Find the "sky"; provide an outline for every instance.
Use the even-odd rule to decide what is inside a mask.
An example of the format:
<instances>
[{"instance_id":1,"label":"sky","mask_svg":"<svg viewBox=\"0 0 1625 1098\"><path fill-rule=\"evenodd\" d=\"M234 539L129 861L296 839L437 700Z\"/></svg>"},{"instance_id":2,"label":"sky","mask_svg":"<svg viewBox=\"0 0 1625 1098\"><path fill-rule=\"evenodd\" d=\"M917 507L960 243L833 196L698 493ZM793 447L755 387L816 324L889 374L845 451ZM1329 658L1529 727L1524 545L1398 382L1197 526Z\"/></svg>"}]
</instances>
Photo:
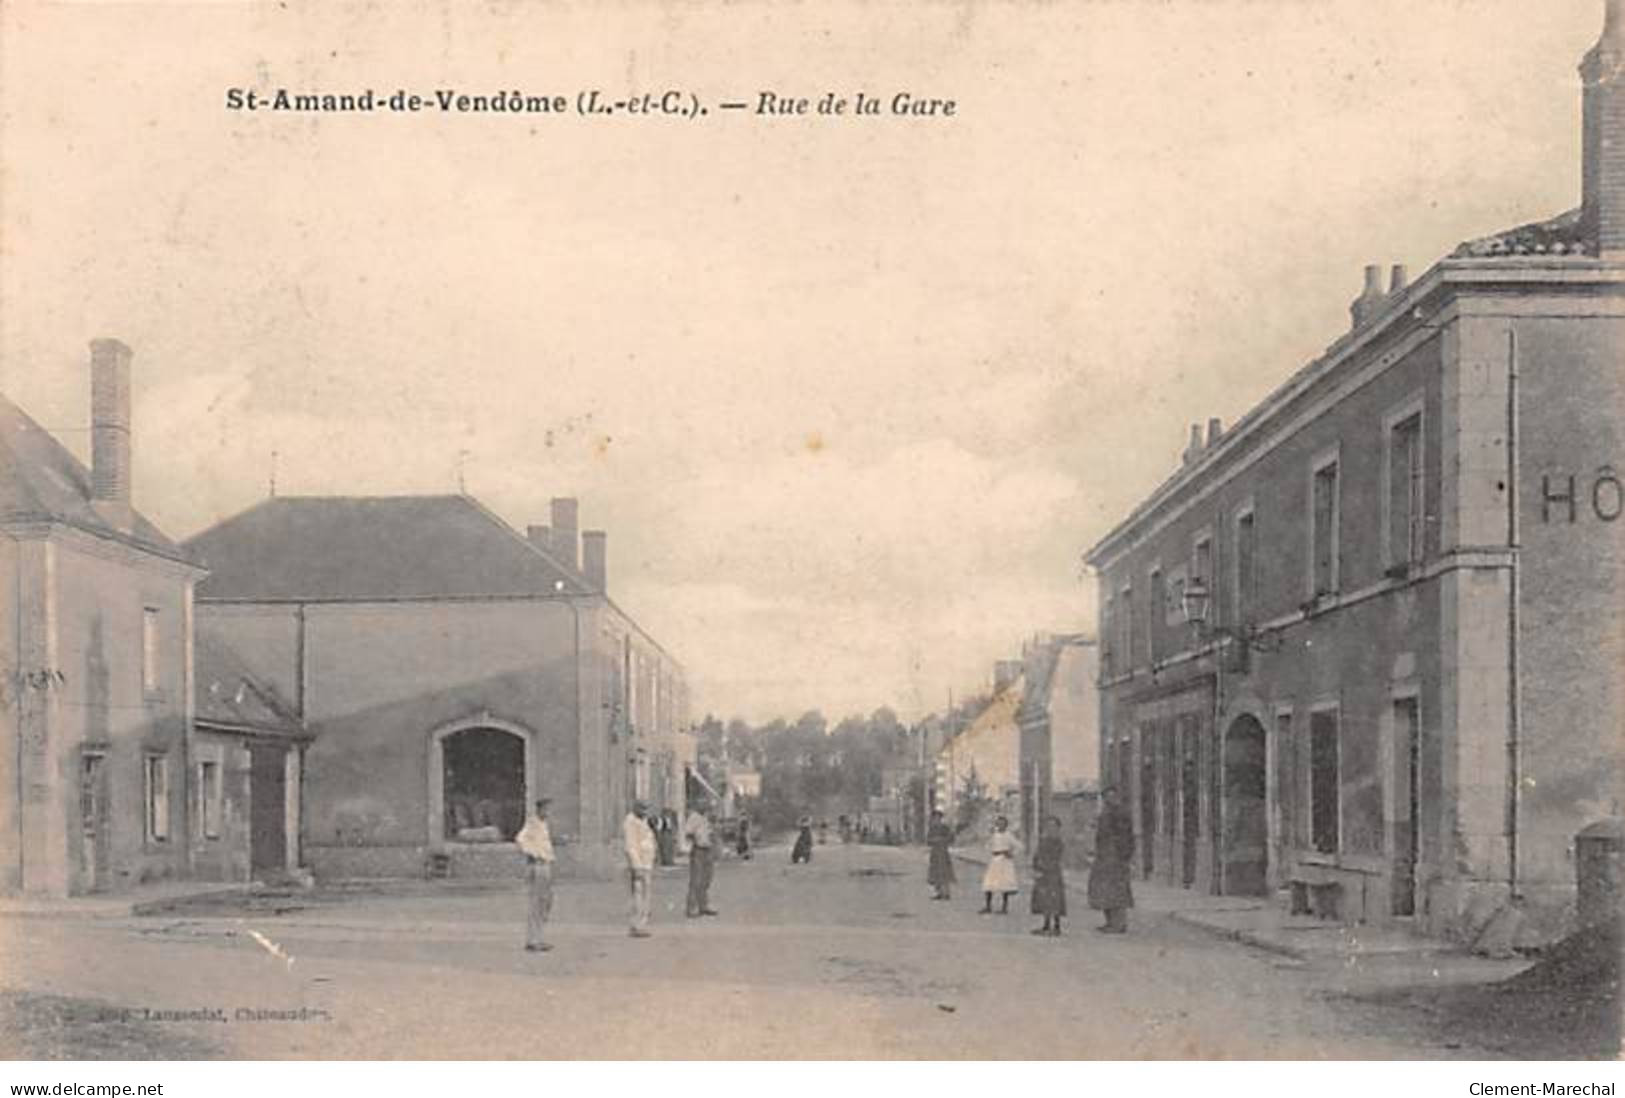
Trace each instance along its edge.
<instances>
[{"instance_id":1,"label":"sky","mask_svg":"<svg viewBox=\"0 0 1625 1098\"><path fill-rule=\"evenodd\" d=\"M135 502L173 537L184 538L265 498L273 467L282 495L470 492L518 527L546 520L551 496L578 496L583 527L608 530L611 594L686 666L696 710L760 720L816 708L833 717L888 705L911 719L988 685L994 664L1039 632L1094 630L1094 594L1079 557L1176 467L1190 422L1236 419L1344 331L1365 263L1406 263L1415 277L1462 240L1571 209L1579 195L1579 59L1601 28L1601 0L1096 0L1074 3L487 3L3 5L0 16L0 388L82 455L88 450L88 340L113 335L133 346ZM225 110L227 88L344 93L364 88L623 96L679 88L710 104L759 94L953 98L952 118L773 116L715 110L705 118L454 115L296 115Z\"/></svg>"}]
</instances>

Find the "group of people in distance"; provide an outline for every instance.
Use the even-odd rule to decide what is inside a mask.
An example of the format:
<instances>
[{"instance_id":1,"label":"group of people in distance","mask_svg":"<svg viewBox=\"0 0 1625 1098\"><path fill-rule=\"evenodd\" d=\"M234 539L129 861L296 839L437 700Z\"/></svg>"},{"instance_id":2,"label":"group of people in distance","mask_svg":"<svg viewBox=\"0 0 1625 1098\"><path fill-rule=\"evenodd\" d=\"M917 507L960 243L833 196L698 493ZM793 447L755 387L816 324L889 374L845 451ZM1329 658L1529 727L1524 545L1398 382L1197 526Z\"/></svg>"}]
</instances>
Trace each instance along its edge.
<instances>
[{"instance_id":1,"label":"group of people in distance","mask_svg":"<svg viewBox=\"0 0 1625 1098\"><path fill-rule=\"evenodd\" d=\"M1127 933L1127 910L1133 906L1131 878L1134 838L1132 822L1114 787L1102 791L1102 807L1096 822L1095 855L1089 870L1088 897L1090 907L1103 912L1105 922L1096 929L1106 933ZM1061 819L1052 815L1044 820L1032 859L1031 913L1043 917L1043 924L1031 932L1039 936L1060 936L1067 908ZM994 914L993 899L1000 899L999 914L1008 914L1010 899L1020 890L1016 861L1021 844L1009 830L1008 817L996 817L988 843L988 862L981 881L984 902L980 914ZM927 879L935 900L949 900L951 887L957 881L950 848L955 834L940 810L933 811L927 837L929 852Z\"/></svg>"},{"instance_id":2,"label":"group of people in distance","mask_svg":"<svg viewBox=\"0 0 1625 1098\"><path fill-rule=\"evenodd\" d=\"M1102 807L1096 823L1096 845L1088 882L1089 905L1104 913L1103 933L1126 933L1128 909L1134 905L1130 883L1134 841L1132 822L1114 788L1102 792ZM622 823L622 845L629 885L629 935L637 939L650 937L653 871L657 863L671 864L659 833L673 831L668 814L653 815L647 803L636 801ZM552 906L555 854L547 821L548 798L540 798L514 840L526 859L528 891L526 951L545 952L553 947L543 939ZM1044 918L1032 934L1059 937L1067 908L1061 820L1053 815L1044 820L1032 859L1033 879L1031 912ZM690 810L680 830L690 856L686 913L689 919L717 915L708 897L714 870L716 838L703 802ZM1004 816L997 817L988 846L989 860L981 882L985 901L980 914L994 914L993 899L999 897L999 915L1008 913L1010 900L1020 889L1016 861L1020 845ZM933 811L927 834L929 853L927 878L936 900L948 900L956 879L950 848L955 834L940 810ZM791 855L792 864L810 862L814 846L811 818L802 817ZM742 858L750 858L749 823L741 820L735 847Z\"/></svg>"}]
</instances>

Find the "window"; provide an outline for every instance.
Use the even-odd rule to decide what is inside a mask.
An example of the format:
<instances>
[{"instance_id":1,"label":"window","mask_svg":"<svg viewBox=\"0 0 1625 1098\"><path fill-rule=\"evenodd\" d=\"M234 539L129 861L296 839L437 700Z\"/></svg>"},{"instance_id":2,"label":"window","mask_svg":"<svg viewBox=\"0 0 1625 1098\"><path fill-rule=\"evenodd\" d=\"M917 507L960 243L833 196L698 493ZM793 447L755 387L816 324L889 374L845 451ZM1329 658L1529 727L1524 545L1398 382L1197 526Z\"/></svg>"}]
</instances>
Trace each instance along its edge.
<instances>
[{"instance_id":1,"label":"window","mask_svg":"<svg viewBox=\"0 0 1625 1098\"><path fill-rule=\"evenodd\" d=\"M145 788L145 826L146 838L151 842L166 842L169 835L169 817L170 813L167 757L162 755L150 755L145 758L144 784Z\"/></svg>"},{"instance_id":2,"label":"window","mask_svg":"<svg viewBox=\"0 0 1625 1098\"><path fill-rule=\"evenodd\" d=\"M1312 479L1312 522L1311 539L1312 595L1317 596L1337 591L1338 584L1339 466L1336 458L1332 457L1315 466Z\"/></svg>"},{"instance_id":3,"label":"window","mask_svg":"<svg viewBox=\"0 0 1625 1098\"><path fill-rule=\"evenodd\" d=\"M159 690L159 609L148 607L143 609L142 632L142 683L144 693L151 694Z\"/></svg>"},{"instance_id":4,"label":"window","mask_svg":"<svg viewBox=\"0 0 1625 1098\"><path fill-rule=\"evenodd\" d=\"M1289 844L1297 845L1305 842L1298 809L1297 780L1298 771L1296 742L1293 737L1293 715L1291 709L1280 709L1275 712L1276 778L1279 801L1278 806L1282 837Z\"/></svg>"},{"instance_id":5,"label":"window","mask_svg":"<svg viewBox=\"0 0 1625 1098\"><path fill-rule=\"evenodd\" d=\"M1191 581L1198 584L1209 593L1208 621L1212 624L1217 624L1221 619L1219 604L1220 593L1213 584L1212 553L1212 541L1210 533L1203 533L1194 540L1190 570Z\"/></svg>"},{"instance_id":6,"label":"window","mask_svg":"<svg viewBox=\"0 0 1625 1098\"><path fill-rule=\"evenodd\" d=\"M1235 545L1236 574L1235 579L1235 601L1237 620L1245 625L1254 621L1256 606L1256 529L1254 513L1249 510L1239 515L1236 522Z\"/></svg>"},{"instance_id":7,"label":"window","mask_svg":"<svg viewBox=\"0 0 1625 1098\"><path fill-rule=\"evenodd\" d=\"M1132 670L1135 660L1134 640L1135 630L1133 594L1132 587L1123 588L1121 599L1121 649L1124 661L1124 671Z\"/></svg>"},{"instance_id":8,"label":"window","mask_svg":"<svg viewBox=\"0 0 1625 1098\"><path fill-rule=\"evenodd\" d=\"M1421 415L1416 411L1390 427L1388 437L1388 532L1387 557L1390 568L1406 567L1421 561L1423 554L1423 484Z\"/></svg>"},{"instance_id":9,"label":"window","mask_svg":"<svg viewBox=\"0 0 1625 1098\"><path fill-rule=\"evenodd\" d=\"M1312 848L1322 853L1336 853L1339 848L1340 815L1339 810L1340 779L1338 717L1336 710L1325 710L1312 713L1310 723L1310 767L1309 810Z\"/></svg>"},{"instance_id":10,"label":"window","mask_svg":"<svg viewBox=\"0 0 1625 1098\"><path fill-rule=\"evenodd\" d=\"M1166 614L1167 604L1167 593L1162 572L1159 567L1153 567L1149 574L1149 595L1147 633L1149 658L1153 663L1159 658L1158 631L1158 614Z\"/></svg>"},{"instance_id":11,"label":"window","mask_svg":"<svg viewBox=\"0 0 1625 1098\"><path fill-rule=\"evenodd\" d=\"M218 761L207 760L199 762L197 770L197 785L199 830L204 839L215 839L220 838L222 810L221 766Z\"/></svg>"}]
</instances>

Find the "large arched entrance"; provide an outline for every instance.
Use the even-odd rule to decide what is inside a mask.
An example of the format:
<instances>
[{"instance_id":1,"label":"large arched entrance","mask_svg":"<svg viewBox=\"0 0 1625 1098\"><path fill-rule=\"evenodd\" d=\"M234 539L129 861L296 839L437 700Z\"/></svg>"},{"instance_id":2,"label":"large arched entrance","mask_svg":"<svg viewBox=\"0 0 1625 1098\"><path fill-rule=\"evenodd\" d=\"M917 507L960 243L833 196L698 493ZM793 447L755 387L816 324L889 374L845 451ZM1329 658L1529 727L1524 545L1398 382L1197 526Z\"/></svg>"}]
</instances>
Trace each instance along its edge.
<instances>
[{"instance_id":1,"label":"large arched entrance","mask_svg":"<svg viewBox=\"0 0 1625 1098\"><path fill-rule=\"evenodd\" d=\"M1231 724L1225 736L1223 755L1223 773L1222 892L1230 895L1266 895L1268 890L1268 832L1266 794L1266 773L1267 757L1265 732L1261 724L1251 715L1242 715Z\"/></svg>"},{"instance_id":2,"label":"large arched entrance","mask_svg":"<svg viewBox=\"0 0 1625 1098\"><path fill-rule=\"evenodd\" d=\"M431 738L429 763L431 840L441 842L510 842L524 824L530 794L530 733L526 730L493 720L471 720L438 730Z\"/></svg>"}]
</instances>

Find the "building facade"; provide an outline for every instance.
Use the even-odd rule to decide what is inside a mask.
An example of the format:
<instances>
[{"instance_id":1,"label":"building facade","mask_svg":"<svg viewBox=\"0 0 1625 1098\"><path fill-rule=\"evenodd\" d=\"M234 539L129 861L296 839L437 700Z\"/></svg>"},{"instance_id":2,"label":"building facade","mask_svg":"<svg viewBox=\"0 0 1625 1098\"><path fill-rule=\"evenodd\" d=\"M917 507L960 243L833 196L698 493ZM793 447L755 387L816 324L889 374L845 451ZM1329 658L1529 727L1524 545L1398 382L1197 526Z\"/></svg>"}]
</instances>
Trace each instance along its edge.
<instances>
[{"instance_id":1,"label":"building facade","mask_svg":"<svg viewBox=\"0 0 1625 1098\"><path fill-rule=\"evenodd\" d=\"M1042 818L1056 814L1066 822L1092 823L1092 811L1099 788L1099 745L1098 652L1093 638L1078 635L1040 636L1026 646L1023 659L1023 694L1016 716L1019 732L1022 831L1031 845L1036 839ZM1069 849L1086 838L1086 828L1068 829L1067 840Z\"/></svg>"},{"instance_id":2,"label":"building facade","mask_svg":"<svg viewBox=\"0 0 1625 1098\"><path fill-rule=\"evenodd\" d=\"M1086 554L1100 581L1102 659L1101 768L1131 794L1143 876L1185 887L1236 894L1282 893L1283 902L1358 922L1410 921L1431 932L1472 940L1497 914L1512 911L1533 940L1561 934L1573 907L1573 834L1621 809L1621 690L1619 428L1625 393L1625 19L1612 0L1601 39L1582 64L1583 204L1570 214L1466 243L1412 284L1397 267L1386 289L1374 268L1353 308L1354 327L1228 431L1194 429L1183 467Z\"/></svg>"},{"instance_id":3,"label":"building facade","mask_svg":"<svg viewBox=\"0 0 1625 1098\"><path fill-rule=\"evenodd\" d=\"M93 461L89 469L17 406L0 395L0 760L0 890L58 896L116 890L188 875L191 863L187 778L193 758L191 653L193 590L203 571L131 505L131 350L114 339L91 344Z\"/></svg>"},{"instance_id":4,"label":"building facade","mask_svg":"<svg viewBox=\"0 0 1625 1098\"><path fill-rule=\"evenodd\" d=\"M519 533L467 496L272 499L194 537L188 548L212 570L198 593L199 618L235 651L252 674L291 705L315 738L304 755L302 857L318 877L510 873L521 859L511 841L535 797L551 797L553 833L565 865L606 867L617 824L633 798L682 810L685 770L694 758L683 669L606 594L607 542L603 532L576 533L576 500L554 500L551 525Z\"/></svg>"},{"instance_id":5,"label":"building facade","mask_svg":"<svg viewBox=\"0 0 1625 1098\"><path fill-rule=\"evenodd\" d=\"M193 875L199 879L224 882L275 881L301 877L301 814L305 754L313 735L301 724L289 701L256 679L223 639L202 623L194 635L194 742L188 775Z\"/></svg>"}]
</instances>

